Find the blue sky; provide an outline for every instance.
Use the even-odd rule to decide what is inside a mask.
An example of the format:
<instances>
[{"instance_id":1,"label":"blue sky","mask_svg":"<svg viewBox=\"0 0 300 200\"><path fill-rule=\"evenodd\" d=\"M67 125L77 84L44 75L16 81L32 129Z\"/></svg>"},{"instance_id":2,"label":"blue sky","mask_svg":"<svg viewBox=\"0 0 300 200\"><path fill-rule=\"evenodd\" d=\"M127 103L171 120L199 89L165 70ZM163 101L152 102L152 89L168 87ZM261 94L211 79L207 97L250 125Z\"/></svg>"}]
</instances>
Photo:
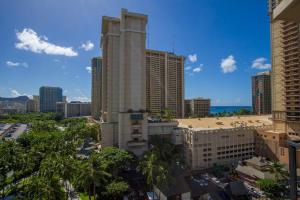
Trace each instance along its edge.
<instances>
[{"instance_id":1,"label":"blue sky","mask_svg":"<svg viewBox=\"0 0 300 200\"><path fill-rule=\"evenodd\" d=\"M269 20L267 14L267 0L259 0L244 1L236 0L113 0L0 0L0 96L8 97L23 94L31 95L38 94L39 87L43 85L50 85L62 87L69 100L79 100L86 101L90 99L91 83L91 75L89 71L90 61L92 57L101 55L100 44L100 35L101 19L102 15L119 16L121 8L126 8L130 11L148 14L148 23L147 48L170 51L186 56L185 71L185 97L189 98L202 96L212 98L212 105L251 105L251 76L256 73L270 68Z\"/></svg>"}]
</instances>

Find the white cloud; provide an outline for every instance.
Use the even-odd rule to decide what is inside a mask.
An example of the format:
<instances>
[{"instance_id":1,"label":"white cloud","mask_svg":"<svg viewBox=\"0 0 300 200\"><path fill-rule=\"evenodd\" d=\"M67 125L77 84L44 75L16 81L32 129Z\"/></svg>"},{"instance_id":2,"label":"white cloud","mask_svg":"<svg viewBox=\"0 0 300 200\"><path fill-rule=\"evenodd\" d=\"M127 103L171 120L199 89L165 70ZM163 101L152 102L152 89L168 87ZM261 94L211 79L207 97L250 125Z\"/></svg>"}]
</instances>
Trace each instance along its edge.
<instances>
[{"instance_id":1,"label":"white cloud","mask_svg":"<svg viewBox=\"0 0 300 200\"><path fill-rule=\"evenodd\" d=\"M58 63L61 62L59 59L53 59L53 61Z\"/></svg>"},{"instance_id":2,"label":"white cloud","mask_svg":"<svg viewBox=\"0 0 300 200\"><path fill-rule=\"evenodd\" d=\"M29 96L27 97L32 98L32 95L27 94L25 93L21 93L14 89L10 89L10 93L11 97L25 96Z\"/></svg>"},{"instance_id":3,"label":"white cloud","mask_svg":"<svg viewBox=\"0 0 300 200\"><path fill-rule=\"evenodd\" d=\"M266 63L267 59L263 57L262 57L255 59L252 63L252 68L262 70L271 69L271 64Z\"/></svg>"},{"instance_id":4,"label":"white cloud","mask_svg":"<svg viewBox=\"0 0 300 200\"><path fill-rule=\"evenodd\" d=\"M84 69L86 69L88 73L91 73L92 69L90 66L88 66Z\"/></svg>"},{"instance_id":5,"label":"white cloud","mask_svg":"<svg viewBox=\"0 0 300 200\"><path fill-rule=\"evenodd\" d=\"M81 48L85 50L86 51L92 50L94 47L94 45L91 41L87 41L81 45Z\"/></svg>"},{"instance_id":6,"label":"white cloud","mask_svg":"<svg viewBox=\"0 0 300 200\"><path fill-rule=\"evenodd\" d=\"M75 92L78 93L78 96L73 97L72 100L74 101L89 102L90 100L91 99L87 97L81 89L75 89Z\"/></svg>"},{"instance_id":7,"label":"white cloud","mask_svg":"<svg viewBox=\"0 0 300 200\"><path fill-rule=\"evenodd\" d=\"M49 42L48 43L48 38L44 36L38 36L38 34L33 30L29 28L25 28L22 32L16 32L18 43L15 44L16 48L30 51L36 53L43 53L51 55L60 55L72 57L72 56L76 56L79 54L75 51L74 51L72 47L65 47L56 45Z\"/></svg>"},{"instance_id":8,"label":"white cloud","mask_svg":"<svg viewBox=\"0 0 300 200\"><path fill-rule=\"evenodd\" d=\"M188 57L189 61L193 63L197 61L197 55L195 54L191 55L188 55Z\"/></svg>"},{"instance_id":9,"label":"white cloud","mask_svg":"<svg viewBox=\"0 0 300 200\"><path fill-rule=\"evenodd\" d=\"M233 55L229 55L227 58L223 59L222 58L221 65L222 66L220 66L222 70L223 73L229 73L233 72L237 69L236 62Z\"/></svg>"},{"instance_id":10,"label":"white cloud","mask_svg":"<svg viewBox=\"0 0 300 200\"><path fill-rule=\"evenodd\" d=\"M203 65L202 63L201 65L193 69L193 72L198 73L202 71Z\"/></svg>"},{"instance_id":11,"label":"white cloud","mask_svg":"<svg viewBox=\"0 0 300 200\"><path fill-rule=\"evenodd\" d=\"M186 68L185 66L185 70L191 70L193 68L191 66L187 66Z\"/></svg>"},{"instance_id":12,"label":"white cloud","mask_svg":"<svg viewBox=\"0 0 300 200\"><path fill-rule=\"evenodd\" d=\"M22 62L22 63L10 61L6 61L6 65L11 67L24 66L22 67L28 68L29 67L27 63L26 62Z\"/></svg>"},{"instance_id":13,"label":"white cloud","mask_svg":"<svg viewBox=\"0 0 300 200\"><path fill-rule=\"evenodd\" d=\"M13 97L17 97L22 95L16 90L14 89L11 89L11 96Z\"/></svg>"}]
</instances>

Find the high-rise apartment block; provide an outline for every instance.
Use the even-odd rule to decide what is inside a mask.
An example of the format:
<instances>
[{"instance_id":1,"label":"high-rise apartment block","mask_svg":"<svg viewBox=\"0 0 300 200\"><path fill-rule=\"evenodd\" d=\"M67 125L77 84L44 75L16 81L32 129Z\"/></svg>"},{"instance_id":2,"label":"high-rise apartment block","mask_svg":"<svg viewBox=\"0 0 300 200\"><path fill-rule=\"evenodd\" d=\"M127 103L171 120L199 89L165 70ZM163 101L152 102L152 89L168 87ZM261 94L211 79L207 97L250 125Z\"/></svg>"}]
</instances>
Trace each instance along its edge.
<instances>
[{"instance_id":1,"label":"high-rise apartment block","mask_svg":"<svg viewBox=\"0 0 300 200\"><path fill-rule=\"evenodd\" d=\"M95 119L99 119L101 115L102 99L102 58L100 57L95 57L91 59L92 73L92 96L91 100L92 106L91 112L92 110L92 117Z\"/></svg>"},{"instance_id":2,"label":"high-rise apartment block","mask_svg":"<svg viewBox=\"0 0 300 200\"><path fill-rule=\"evenodd\" d=\"M300 167L299 159L297 163L296 157L299 157L300 152L296 150L294 141L300 141L300 61L300 16L299 12L300 8L300 0L269 0L269 9L271 28L272 65L272 111L274 123L274 128L273 133L286 133L288 142L285 141L283 146L279 149L288 148L289 152L289 161L290 182L291 194L290 199L294 200L297 199L297 184L296 167ZM286 144L293 144L289 146Z\"/></svg>"},{"instance_id":3,"label":"high-rise apartment block","mask_svg":"<svg viewBox=\"0 0 300 200\"><path fill-rule=\"evenodd\" d=\"M299 83L300 73L300 30L299 23L278 19L274 19L273 12L275 8L279 5L280 1L272 0L270 2L271 33L272 57L272 110L275 129L281 131L285 132L291 135L300 135L300 87Z\"/></svg>"},{"instance_id":4,"label":"high-rise apartment block","mask_svg":"<svg viewBox=\"0 0 300 200\"><path fill-rule=\"evenodd\" d=\"M257 114L271 114L271 79L270 72L261 72L254 76L252 76L252 104L253 112Z\"/></svg>"},{"instance_id":5,"label":"high-rise apartment block","mask_svg":"<svg viewBox=\"0 0 300 200\"><path fill-rule=\"evenodd\" d=\"M148 131L148 113L146 113L146 61L145 57L146 49L145 45L146 35L147 16L142 14L132 13L122 8L121 18L102 17L102 28L101 45L103 53L102 72L102 118L103 122L102 127L104 143L113 144L117 144L120 148L129 150L137 154L141 154L147 149Z\"/></svg>"},{"instance_id":6,"label":"high-rise apartment block","mask_svg":"<svg viewBox=\"0 0 300 200\"><path fill-rule=\"evenodd\" d=\"M206 117L210 115L210 99L207 99L199 97L199 98L185 100L185 116L188 117Z\"/></svg>"},{"instance_id":7,"label":"high-rise apartment block","mask_svg":"<svg viewBox=\"0 0 300 200\"><path fill-rule=\"evenodd\" d=\"M37 95L33 95L33 98L35 106L35 112L40 112L40 97Z\"/></svg>"},{"instance_id":8,"label":"high-rise apartment block","mask_svg":"<svg viewBox=\"0 0 300 200\"><path fill-rule=\"evenodd\" d=\"M182 56L178 56L173 53L166 52L162 51L150 50L146 50L146 94L147 108L151 113L152 115L159 114L165 109L169 109L173 112L175 117L180 118L184 118L184 62L185 58Z\"/></svg>"},{"instance_id":9,"label":"high-rise apartment block","mask_svg":"<svg viewBox=\"0 0 300 200\"><path fill-rule=\"evenodd\" d=\"M116 145L121 148L129 150L138 155L142 154L148 147L148 138L150 126L159 132L164 132L161 130L170 130L174 127L174 123L158 124L148 124L148 116L153 115L159 115L165 109L172 110L174 117L182 118L184 115L184 57L167 52L151 50L146 50L146 27L148 18L146 15L129 12L122 8L121 17L117 18L104 16L102 20L101 42L102 54L102 58L93 58L92 63L92 112L95 119L99 118L102 123L102 146ZM165 135L171 132L165 131Z\"/></svg>"},{"instance_id":10,"label":"high-rise apartment block","mask_svg":"<svg viewBox=\"0 0 300 200\"><path fill-rule=\"evenodd\" d=\"M63 99L62 94L62 89L58 87L54 87L45 86L41 87L40 87L39 91L40 101L40 112L56 112L56 103L58 102L62 102Z\"/></svg>"}]
</instances>

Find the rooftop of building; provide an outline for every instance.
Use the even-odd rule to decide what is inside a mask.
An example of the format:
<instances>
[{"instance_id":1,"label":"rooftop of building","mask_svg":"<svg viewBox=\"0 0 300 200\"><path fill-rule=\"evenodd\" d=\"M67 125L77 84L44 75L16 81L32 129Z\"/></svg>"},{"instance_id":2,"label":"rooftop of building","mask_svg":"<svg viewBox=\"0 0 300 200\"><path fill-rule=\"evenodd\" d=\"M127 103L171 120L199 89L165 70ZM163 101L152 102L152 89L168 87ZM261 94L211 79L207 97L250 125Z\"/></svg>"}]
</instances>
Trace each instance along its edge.
<instances>
[{"instance_id":1,"label":"rooftop of building","mask_svg":"<svg viewBox=\"0 0 300 200\"><path fill-rule=\"evenodd\" d=\"M200 97L196 97L196 98L189 99L185 99L185 101L199 100L207 101L211 101L210 100L209 98Z\"/></svg>"},{"instance_id":2,"label":"rooftop of building","mask_svg":"<svg viewBox=\"0 0 300 200\"><path fill-rule=\"evenodd\" d=\"M223 117L194 118L178 119L175 120L179 123L179 127L181 127L200 130L223 129L235 128L242 127L251 127L268 126L272 125L271 116L272 115L249 115L245 116L241 116Z\"/></svg>"},{"instance_id":3,"label":"rooftop of building","mask_svg":"<svg viewBox=\"0 0 300 200\"><path fill-rule=\"evenodd\" d=\"M266 75L270 75L270 71L263 71L265 72L260 72L255 75L255 76Z\"/></svg>"}]
</instances>

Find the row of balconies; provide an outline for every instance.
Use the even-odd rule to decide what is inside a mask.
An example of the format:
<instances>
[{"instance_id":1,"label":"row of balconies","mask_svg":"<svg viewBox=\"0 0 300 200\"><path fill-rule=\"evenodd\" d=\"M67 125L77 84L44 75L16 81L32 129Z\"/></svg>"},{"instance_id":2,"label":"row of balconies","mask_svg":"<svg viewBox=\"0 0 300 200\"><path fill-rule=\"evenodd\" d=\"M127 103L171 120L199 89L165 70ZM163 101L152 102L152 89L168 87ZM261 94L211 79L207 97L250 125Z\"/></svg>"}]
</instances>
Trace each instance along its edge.
<instances>
[{"instance_id":1,"label":"row of balconies","mask_svg":"<svg viewBox=\"0 0 300 200\"><path fill-rule=\"evenodd\" d=\"M298 28L298 26L294 24L286 24L288 25L284 25L282 26L283 30L284 35L285 34L291 31L299 29Z\"/></svg>"},{"instance_id":2,"label":"row of balconies","mask_svg":"<svg viewBox=\"0 0 300 200\"><path fill-rule=\"evenodd\" d=\"M298 62L299 60L299 56L295 55L297 56L284 56L284 63L291 62L291 61Z\"/></svg>"},{"instance_id":3,"label":"row of balconies","mask_svg":"<svg viewBox=\"0 0 300 200\"><path fill-rule=\"evenodd\" d=\"M285 39L292 35L297 35L298 34L298 30L296 29L291 31L290 31L283 35L284 40ZM282 32L283 34L283 31Z\"/></svg>"},{"instance_id":4,"label":"row of balconies","mask_svg":"<svg viewBox=\"0 0 300 200\"><path fill-rule=\"evenodd\" d=\"M286 52L292 50L294 50L298 52L299 47L296 45L292 46L288 48L285 48L283 49L285 53Z\"/></svg>"},{"instance_id":5,"label":"row of balconies","mask_svg":"<svg viewBox=\"0 0 300 200\"><path fill-rule=\"evenodd\" d=\"M297 46L298 48L298 40L293 40L289 42L284 42L284 40L282 40L283 45L284 43L283 48L287 48L291 46Z\"/></svg>"},{"instance_id":6,"label":"row of balconies","mask_svg":"<svg viewBox=\"0 0 300 200\"><path fill-rule=\"evenodd\" d=\"M296 56L294 55L298 56L299 55L299 51L297 49L295 50L286 51L284 55L285 58L291 56Z\"/></svg>"}]
</instances>

